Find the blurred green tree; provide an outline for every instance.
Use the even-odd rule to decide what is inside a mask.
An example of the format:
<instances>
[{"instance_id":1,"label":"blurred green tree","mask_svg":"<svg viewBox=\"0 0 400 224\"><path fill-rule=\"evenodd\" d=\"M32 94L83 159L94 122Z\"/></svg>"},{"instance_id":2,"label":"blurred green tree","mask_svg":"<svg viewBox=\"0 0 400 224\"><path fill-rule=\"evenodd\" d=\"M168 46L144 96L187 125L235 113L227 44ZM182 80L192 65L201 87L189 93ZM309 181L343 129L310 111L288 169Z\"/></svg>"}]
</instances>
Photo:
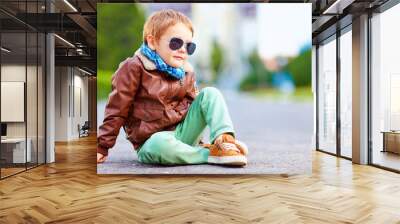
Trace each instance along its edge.
<instances>
[{"instance_id":1,"label":"blurred green tree","mask_svg":"<svg viewBox=\"0 0 400 224\"><path fill-rule=\"evenodd\" d=\"M309 86L311 85L311 49L308 49L299 54L297 57L292 58L283 70L288 71L292 76L296 87Z\"/></svg>"},{"instance_id":2,"label":"blurred green tree","mask_svg":"<svg viewBox=\"0 0 400 224\"><path fill-rule=\"evenodd\" d=\"M98 4L97 9L97 35L98 65L98 69L103 70L110 70L115 71L118 67L119 63L129 56L133 55L134 51L142 44L142 31L145 20L145 11L137 4Z\"/></svg>"},{"instance_id":3,"label":"blurred green tree","mask_svg":"<svg viewBox=\"0 0 400 224\"><path fill-rule=\"evenodd\" d=\"M221 72L223 68L224 62L223 50L221 45L214 39L212 43L211 55L210 59L211 59L210 63L212 72L212 79L211 81L215 83L218 79Z\"/></svg>"},{"instance_id":4,"label":"blurred green tree","mask_svg":"<svg viewBox=\"0 0 400 224\"><path fill-rule=\"evenodd\" d=\"M272 74L271 72L267 70L258 53L256 49L254 49L250 54L247 59L250 67L249 73L244 77L240 83L239 88L240 90L247 91L262 87L267 87L271 85L272 79Z\"/></svg>"},{"instance_id":5,"label":"blurred green tree","mask_svg":"<svg viewBox=\"0 0 400 224\"><path fill-rule=\"evenodd\" d=\"M128 57L133 55L135 50L142 44L142 32L145 19L145 13L139 4L111 4L103 3L97 5L97 63L97 80L98 92L97 96L99 100L106 100L111 90L111 77L121 62Z\"/></svg>"}]
</instances>

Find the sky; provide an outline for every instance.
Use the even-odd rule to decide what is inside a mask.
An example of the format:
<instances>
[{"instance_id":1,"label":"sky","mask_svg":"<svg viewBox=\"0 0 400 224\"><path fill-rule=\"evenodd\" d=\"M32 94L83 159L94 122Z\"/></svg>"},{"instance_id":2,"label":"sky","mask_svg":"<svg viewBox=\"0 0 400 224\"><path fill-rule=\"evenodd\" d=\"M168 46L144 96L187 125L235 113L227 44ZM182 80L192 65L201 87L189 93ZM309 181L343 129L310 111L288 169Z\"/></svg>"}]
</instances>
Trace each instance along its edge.
<instances>
[{"instance_id":1,"label":"sky","mask_svg":"<svg viewBox=\"0 0 400 224\"><path fill-rule=\"evenodd\" d=\"M307 4L258 4L257 10L258 18L258 32L257 41L258 43L260 56L267 59L281 55L282 56L292 56L297 54L304 45L311 45L311 21L312 23L311 14L311 3Z\"/></svg>"}]
</instances>

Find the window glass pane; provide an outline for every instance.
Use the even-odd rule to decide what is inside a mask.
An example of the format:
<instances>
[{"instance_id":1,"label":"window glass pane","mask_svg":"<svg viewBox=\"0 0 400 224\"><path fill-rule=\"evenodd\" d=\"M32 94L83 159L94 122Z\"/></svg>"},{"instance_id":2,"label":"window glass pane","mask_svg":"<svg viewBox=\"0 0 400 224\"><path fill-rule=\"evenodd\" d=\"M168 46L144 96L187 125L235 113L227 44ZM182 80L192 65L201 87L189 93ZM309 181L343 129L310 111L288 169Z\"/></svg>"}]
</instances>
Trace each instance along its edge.
<instances>
[{"instance_id":1,"label":"window glass pane","mask_svg":"<svg viewBox=\"0 0 400 224\"><path fill-rule=\"evenodd\" d=\"M45 162L45 65L45 35L34 28L38 21L37 13L45 13L45 0L36 1L0 1L0 7L20 20L0 11L0 37L2 50L1 51L1 67L2 107L0 107L1 112L5 114L2 118L3 137L0 152L1 178L37 165ZM10 108L10 103L3 99L6 95L12 106L17 107L23 107L20 109ZM11 114L15 117L22 117L22 119L13 120L8 117L6 117ZM28 19L30 26L24 23ZM18 85L22 83L22 90Z\"/></svg>"},{"instance_id":2,"label":"window glass pane","mask_svg":"<svg viewBox=\"0 0 400 224\"><path fill-rule=\"evenodd\" d=\"M38 37L38 75L37 79L38 85L38 128L38 164L42 164L45 163L45 56L46 58L45 49L45 34L39 32Z\"/></svg>"},{"instance_id":3,"label":"window glass pane","mask_svg":"<svg viewBox=\"0 0 400 224\"><path fill-rule=\"evenodd\" d=\"M25 30L17 30L1 29L1 83L0 87L1 91L1 103L0 107L1 113L2 134L1 145L1 172L2 178L24 170L25 170L26 162L30 160L30 154L29 145L26 141L25 97L26 93L26 55L26 40L27 42ZM0 17L4 19L8 16L0 13Z\"/></svg>"},{"instance_id":4,"label":"window glass pane","mask_svg":"<svg viewBox=\"0 0 400 224\"><path fill-rule=\"evenodd\" d=\"M371 113L372 119L372 163L398 170L400 170L400 77L400 65L398 56L400 51L400 34L398 31L398 27L400 19L400 6L399 4L380 14L375 14L371 20L372 26L372 83L372 97L371 101L372 105L372 109Z\"/></svg>"},{"instance_id":5,"label":"window glass pane","mask_svg":"<svg viewBox=\"0 0 400 224\"><path fill-rule=\"evenodd\" d=\"M37 66L38 60L38 36L36 32L30 32L30 30L27 34L27 54L28 52L27 59L28 59L27 64L27 93L26 98L27 108L26 106L27 114L27 137L28 149L31 151L30 156L30 160L27 164L29 168L37 165L38 156L37 149L37 136L38 128L37 121L38 123L37 114L37 97L38 99L37 90L37 81L38 70Z\"/></svg>"},{"instance_id":6,"label":"window glass pane","mask_svg":"<svg viewBox=\"0 0 400 224\"><path fill-rule=\"evenodd\" d=\"M319 94L318 98L319 114L319 149L332 153L336 153L336 41L332 39L332 41L320 46L318 50L318 61L319 65L318 70L318 78L319 86L318 84Z\"/></svg>"},{"instance_id":7,"label":"window glass pane","mask_svg":"<svg viewBox=\"0 0 400 224\"><path fill-rule=\"evenodd\" d=\"M341 134L341 155L352 158L352 34L351 30L340 36L340 70L341 68L340 77L340 106Z\"/></svg>"}]
</instances>

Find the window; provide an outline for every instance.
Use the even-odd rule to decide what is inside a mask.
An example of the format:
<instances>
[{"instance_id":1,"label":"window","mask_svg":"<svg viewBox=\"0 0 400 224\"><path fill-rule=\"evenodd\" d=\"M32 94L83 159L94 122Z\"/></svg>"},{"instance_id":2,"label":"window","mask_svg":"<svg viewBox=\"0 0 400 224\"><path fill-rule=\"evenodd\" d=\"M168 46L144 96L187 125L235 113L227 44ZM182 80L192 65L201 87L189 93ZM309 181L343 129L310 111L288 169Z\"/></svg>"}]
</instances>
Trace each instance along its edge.
<instances>
[{"instance_id":1,"label":"window","mask_svg":"<svg viewBox=\"0 0 400 224\"><path fill-rule=\"evenodd\" d=\"M342 31L344 32L340 37L340 123L341 121L340 130L340 141L341 145L340 150L342 156L350 158L352 157L352 38L351 25L348 31Z\"/></svg>"},{"instance_id":2,"label":"window","mask_svg":"<svg viewBox=\"0 0 400 224\"><path fill-rule=\"evenodd\" d=\"M332 153L336 153L336 43L335 36L333 36L330 41L319 46L318 51L318 92L319 90L318 99L318 133L319 137L318 142L319 149L328 152Z\"/></svg>"},{"instance_id":3,"label":"window","mask_svg":"<svg viewBox=\"0 0 400 224\"><path fill-rule=\"evenodd\" d=\"M7 19L8 23L0 23L0 36L1 54L0 61L1 73L0 77L1 103L0 108L1 114L2 134L2 138L0 146L0 179L36 166L45 163L45 60L45 35L39 31L8 15L0 12L0 17ZM43 1L35 1L33 2L18 2L19 13L27 12L32 13L40 12ZM1 6L13 6L17 2L9 2Z\"/></svg>"},{"instance_id":4,"label":"window","mask_svg":"<svg viewBox=\"0 0 400 224\"><path fill-rule=\"evenodd\" d=\"M393 169L400 170L400 65L398 56L400 51L400 34L398 31L398 24L400 20L400 5L397 5L379 14L375 14L371 19L371 24L372 34L371 38L372 42L371 69L371 109L370 114L372 123L371 128L372 151L371 158L373 164L386 167Z\"/></svg>"}]
</instances>

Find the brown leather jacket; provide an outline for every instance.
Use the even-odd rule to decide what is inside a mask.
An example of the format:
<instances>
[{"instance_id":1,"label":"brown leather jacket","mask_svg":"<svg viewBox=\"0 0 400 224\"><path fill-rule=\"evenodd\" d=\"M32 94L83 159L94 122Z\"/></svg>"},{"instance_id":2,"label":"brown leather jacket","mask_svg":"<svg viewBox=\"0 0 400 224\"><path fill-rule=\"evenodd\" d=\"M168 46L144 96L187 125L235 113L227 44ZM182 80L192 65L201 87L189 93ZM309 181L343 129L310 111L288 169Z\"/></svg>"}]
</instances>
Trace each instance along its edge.
<instances>
[{"instance_id":1,"label":"brown leather jacket","mask_svg":"<svg viewBox=\"0 0 400 224\"><path fill-rule=\"evenodd\" d=\"M132 143L135 149L142 145L153 133L165 130L174 130L178 123L183 120L191 104L198 92L195 86L195 76L191 67L188 63L183 67L186 73L182 83L176 79L163 72L159 72L153 62L148 59L137 50L134 56L129 58L122 62L117 70L112 77L112 89L105 110L105 114L103 124L99 127L97 140L98 140L97 152L108 156L108 149L114 146L121 127L125 130L127 139Z\"/></svg>"}]
</instances>

